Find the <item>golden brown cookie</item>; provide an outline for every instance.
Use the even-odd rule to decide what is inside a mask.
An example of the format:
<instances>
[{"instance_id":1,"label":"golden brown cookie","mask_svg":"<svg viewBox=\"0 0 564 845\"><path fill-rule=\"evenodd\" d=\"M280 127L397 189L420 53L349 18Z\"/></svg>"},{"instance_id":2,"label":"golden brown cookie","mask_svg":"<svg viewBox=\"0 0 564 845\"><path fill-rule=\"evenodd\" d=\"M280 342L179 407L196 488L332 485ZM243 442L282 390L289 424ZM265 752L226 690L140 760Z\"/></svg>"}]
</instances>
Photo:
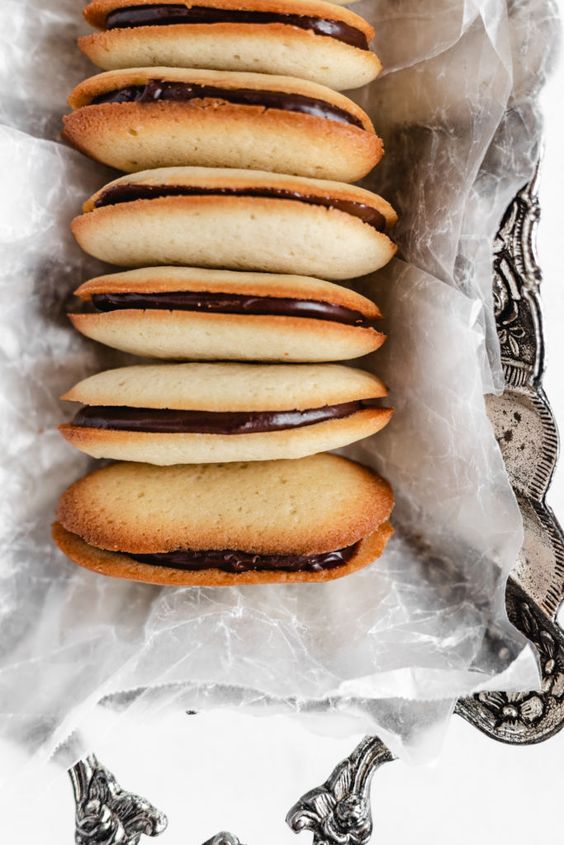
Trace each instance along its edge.
<instances>
[{"instance_id":1,"label":"golden brown cookie","mask_svg":"<svg viewBox=\"0 0 564 845\"><path fill-rule=\"evenodd\" d=\"M68 100L74 112L64 117L64 135L69 142L94 159L123 171L131 172L152 168L189 165L256 169L350 182L363 178L382 157L383 147L367 115L351 100L323 86L293 78L253 73L156 67L112 71L87 79L76 87Z\"/></svg>"},{"instance_id":2,"label":"golden brown cookie","mask_svg":"<svg viewBox=\"0 0 564 845\"><path fill-rule=\"evenodd\" d=\"M169 66L255 72L292 76L310 80L340 90L355 88L371 82L381 70L380 60L369 48L375 32L369 23L352 11L318 0L204 0L195 6L168 0L159 4L149 0L134 4L129 0L95 0L84 9L88 22L102 31L79 38L79 46L94 63L105 70L134 67Z\"/></svg>"},{"instance_id":3,"label":"golden brown cookie","mask_svg":"<svg viewBox=\"0 0 564 845\"><path fill-rule=\"evenodd\" d=\"M249 170L188 167L175 167L150 170L122 177L106 185L84 204L83 214L72 221L72 230L80 246L88 253L110 263L128 267L173 264L309 275L335 280L352 278L375 271L387 263L397 249L387 234L398 218L390 204L377 195L359 187L337 182Z\"/></svg>"},{"instance_id":4,"label":"golden brown cookie","mask_svg":"<svg viewBox=\"0 0 564 845\"><path fill-rule=\"evenodd\" d=\"M376 305L356 292L335 284L309 277L180 267L153 267L102 276L85 283L75 292L81 304L69 317L76 328L86 336L112 347L141 356L169 359L310 362L346 360L368 354L380 346L386 337L376 328L381 314Z\"/></svg>"},{"instance_id":5,"label":"golden brown cookie","mask_svg":"<svg viewBox=\"0 0 564 845\"><path fill-rule=\"evenodd\" d=\"M84 404L71 423L60 425L61 433L72 445L94 457L143 462L161 465L294 459L331 449L336 449L375 433L388 423L392 411L379 405L388 392L378 377L364 371L336 364L280 364L192 363L132 366L102 372L83 380L61 398Z\"/></svg>"},{"instance_id":6,"label":"golden brown cookie","mask_svg":"<svg viewBox=\"0 0 564 845\"><path fill-rule=\"evenodd\" d=\"M158 467L142 464L118 463L94 472L74 483L60 498L53 534L58 545L74 562L100 573L127 579L174 586L226 586L239 584L329 580L353 572L379 557L392 531L388 522L394 502L390 486L369 469L339 456L324 454L298 460L241 464Z\"/></svg>"}]
</instances>

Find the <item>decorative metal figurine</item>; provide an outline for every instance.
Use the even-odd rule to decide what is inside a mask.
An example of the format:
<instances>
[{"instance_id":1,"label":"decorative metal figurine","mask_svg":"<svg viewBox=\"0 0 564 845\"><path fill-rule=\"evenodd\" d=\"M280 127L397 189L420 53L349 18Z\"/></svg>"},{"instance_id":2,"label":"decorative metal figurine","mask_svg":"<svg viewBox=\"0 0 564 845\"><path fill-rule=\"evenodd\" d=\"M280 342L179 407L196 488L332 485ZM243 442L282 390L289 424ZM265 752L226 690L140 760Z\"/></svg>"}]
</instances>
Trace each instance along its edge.
<instances>
[{"instance_id":1,"label":"decorative metal figurine","mask_svg":"<svg viewBox=\"0 0 564 845\"><path fill-rule=\"evenodd\" d=\"M91 755L71 768L69 772L73 787L76 805L76 818L75 841L76 845L138 845L142 835L155 836L165 831L168 822L166 816L145 799L122 789L112 774Z\"/></svg>"},{"instance_id":2,"label":"decorative metal figurine","mask_svg":"<svg viewBox=\"0 0 564 845\"><path fill-rule=\"evenodd\" d=\"M314 832L313 845L367 845L372 835L372 821L370 803L370 786L372 777L377 768L394 759L387 747L376 737L365 737L349 757L338 765L323 785L308 792L292 807L285 820L295 833L305 830Z\"/></svg>"}]
</instances>

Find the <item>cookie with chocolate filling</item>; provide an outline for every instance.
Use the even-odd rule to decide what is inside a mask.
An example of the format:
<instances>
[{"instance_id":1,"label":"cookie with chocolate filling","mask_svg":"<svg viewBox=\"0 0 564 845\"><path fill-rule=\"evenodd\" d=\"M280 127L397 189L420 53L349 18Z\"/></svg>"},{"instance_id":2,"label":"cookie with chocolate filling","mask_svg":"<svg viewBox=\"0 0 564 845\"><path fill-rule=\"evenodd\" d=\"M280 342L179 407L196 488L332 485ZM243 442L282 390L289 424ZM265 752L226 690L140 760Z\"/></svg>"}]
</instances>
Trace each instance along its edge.
<instances>
[{"instance_id":1,"label":"cookie with chocolate filling","mask_svg":"<svg viewBox=\"0 0 564 845\"><path fill-rule=\"evenodd\" d=\"M393 505L393 494L388 484L369 469L338 456L325 454L289 461L157 467L146 464L117 463L94 472L74 483L61 497L52 534L59 548L74 562L100 574L167 586L222 586L331 580L359 570L380 556L393 530L388 522Z\"/></svg>"},{"instance_id":2,"label":"cookie with chocolate filling","mask_svg":"<svg viewBox=\"0 0 564 845\"><path fill-rule=\"evenodd\" d=\"M94 0L85 9L86 19L101 32L79 38L79 47L97 65L106 70L134 67L167 66L270 73L307 79L340 90L355 88L371 82L381 71L380 59L369 49L375 32L370 24L354 12L320 0L201 0L196 6L187 2L146 0Z\"/></svg>"},{"instance_id":3,"label":"cookie with chocolate filling","mask_svg":"<svg viewBox=\"0 0 564 845\"><path fill-rule=\"evenodd\" d=\"M72 220L71 229L80 246L88 253L109 263L129 267L176 264L309 275L335 280L354 278L379 269L393 257L396 247L387 233L398 217L389 203L370 191L344 183L249 170L188 167L175 167L150 170L122 177L106 185L85 202L82 215Z\"/></svg>"},{"instance_id":4,"label":"cookie with chocolate filling","mask_svg":"<svg viewBox=\"0 0 564 845\"><path fill-rule=\"evenodd\" d=\"M377 306L367 298L344 287L309 277L177 267L153 267L102 276L84 283L75 291L79 305L68 315L75 328L88 337L120 350L142 356L169 359L312 362L345 360L367 354L383 344L385 336L377 327L381 314Z\"/></svg>"},{"instance_id":5,"label":"cookie with chocolate filling","mask_svg":"<svg viewBox=\"0 0 564 845\"><path fill-rule=\"evenodd\" d=\"M347 97L312 82L265 74L155 67L110 71L85 80L76 87L69 98L73 113L64 117L64 137L79 150L105 164L127 172L159 167L187 165L257 169L350 182L363 178L381 158L384 149L366 113Z\"/></svg>"},{"instance_id":6,"label":"cookie with chocolate filling","mask_svg":"<svg viewBox=\"0 0 564 845\"><path fill-rule=\"evenodd\" d=\"M161 465L282 459L294 459L341 447L376 433L389 422L392 410L381 406L380 400L388 394L385 386L377 377L364 371L337 364L288 364L190 363L130 366L98 373L80 382L61 398L83 404L71 422L60 425L60 431L68 442L92 457L152 463Z\"/></svg>"}]
</instances>

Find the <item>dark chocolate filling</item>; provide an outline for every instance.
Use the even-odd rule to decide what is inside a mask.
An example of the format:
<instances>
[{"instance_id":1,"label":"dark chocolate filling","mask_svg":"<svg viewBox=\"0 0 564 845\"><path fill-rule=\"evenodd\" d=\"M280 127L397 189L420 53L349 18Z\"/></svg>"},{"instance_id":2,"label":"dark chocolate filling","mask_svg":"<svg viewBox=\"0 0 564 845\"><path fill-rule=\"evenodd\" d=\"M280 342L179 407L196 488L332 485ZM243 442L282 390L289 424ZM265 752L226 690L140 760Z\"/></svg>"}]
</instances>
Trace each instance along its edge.
<instances>
[{"instance_id":1,"label":"dark chocolate filling","mask_svg":"<svg viewBox=\"0 0 564 845\"><path fill-rule=\"evenodd\" d=\"M139 408L116 406L85 406L74 416L73 425L90 428L161 433L200 433L222 435L232 435L274 431L307 426L329 420L343 418L368 407L374 407L375 400L361 400L305 410L243 412L214 412L203 410L186 410Z\"/></svg>"},{"instance_id":2,"label":"dark chocolate filling","mask_svg":"<svg viewBox=\"0 0 564 845\"><path fill-rule=\"evenodd\" d=\"M360 312L337 304L313 300L239 294L202 292L198 291L172 291L170 292L93 294L91 301L97 311L105 312L126 309L174 310L244 315L243 314L276 316L299 317L329 321L362 327L371 327L375 325Z\"/></svg>"},{"instance_id":3,"label":"dark chocolate filling","mask_svg":"<svg viewBox=\"0 0 564 845\"><path fill-rule=\"evenodd\" d=\"M223 572L321 572L325 569L334 569L338 566L344 566L352 558L359 544L355 542L352 546L318 555L259 555L231 549L204 551L194 551L190 549L180 549L176 551L150 555L129 555L135 560L155 566L168 566L174 569L187 569L192 571L202 569L219 569Z\"/></svg>"},{"instance_id":4,"label":"dark chocolate filling","mask_svg":"<svg viewBox=\"0 0 564 845\"><path fill-rule=\"evenodd\" d=\"M380 211L364 203L327 196L310 195L282 188L268 187L220 187L157 185L124 183L114 185L102 191L95 203L96 208L123 203L173 196L244 196L290 200L336 209L356 217L381 232L386 229L386 219Z\"/></svg>"},{"instance_id":5,"label":"dark chocolate filling","mask_svg":"<svg viewBox=\"0 0 564 845\"><path fill-rule=\"evenodd\" d=\"M319 35L331 37L349 45L364 50L369 50L368 38L362 31L344 22L306 15L288 14L265 11L252 11L241 9L227 9L199 6L188 7L184 5L155 5L148 6L134 6L117 9L108 14L105 23L107 29L184 24L242 23L253 24L280 23L311 31Z\"/></svg>"},{"instance_id":6,"label":"dark chocolate filling","mask_svg":"<svg viewBox=\"0 0 564 845\"><path fill-rule=\"evenodd\" d=\"M239 88L231 89L186 82L171 82L155 80L149 80L146 84L129 86L98 95L92 99L91 104L139 102L143 103L163 101L187 102L194 99L214 99L240 105L257 106L266 109L275 109L300 113L324 119L345 123L364 128L361 120L346 110L319 99L298 94L274 91Z\"/></svg>"}]
</instances>

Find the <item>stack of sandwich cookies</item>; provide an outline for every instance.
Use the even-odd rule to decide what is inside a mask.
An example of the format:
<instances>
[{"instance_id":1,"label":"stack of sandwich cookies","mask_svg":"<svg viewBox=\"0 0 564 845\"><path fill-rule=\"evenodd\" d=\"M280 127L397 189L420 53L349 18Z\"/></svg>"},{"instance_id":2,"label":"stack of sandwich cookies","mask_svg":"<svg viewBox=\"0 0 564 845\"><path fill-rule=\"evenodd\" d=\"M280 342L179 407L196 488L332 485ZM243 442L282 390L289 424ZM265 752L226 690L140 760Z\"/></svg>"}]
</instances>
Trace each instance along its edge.
<instances>
[{"instance_id":1,"label":"stack of sandwich cookies","mask_svg":"<svg viewBox=\"0 0 564 845\"><path fill-rule=\"evenodd\" d=\"M52 536L63 552L78 564L99 573L125 579L172 586L222 586L331 580L353 572L374 561L382 552L392 532L388 521L394 501L388 484L365 467L333 455L318 455L300 460L245 464L157 467L146 464L116 464L93 473L73 484L61 497Z\"/></svg>"},{"instance_id":2,"label":"stack of sandwich cookies","mask_svg":"<svg viewBox=\"0 0 564 845\"><path fill-rule=\"evenodd\" d=\"M248 168L351 182L363 178L382 158L383 147L368 116L352 100L323 86L294 78L261 74L157 67L110 71L84 81L71 94L69 102L74 111L64 119L64 135L74 146L102 163L130 172L151 168L182 165Z\"/></svg>"},{"instance_id":3,"label":"stack of sandwich cookies","mask_svg":"<svg viewBox=\"0 0 564 845\"><path fill-rule=\"evenodd\" d=\"M197 6L175 0L135 2L128 0L95 0L84 9L87 21L101 32L79 38L79 47L96 65L106 70L136 67L169 66L255 72L293 76L313 81L340 90L355 88L370 82L380 73L381 63L369 47L375 33L370 24L354 12L320 0L201 0Z\"/></svg>"},{"instance_id":4,"label":"stack of sandwich cookies","mask_svg":"<svg viewBox=\"0 0 564 845\"><path fill-rule=\"evenodd\" d=\"M131 354L191 363L160 363L109 370L83 380L62 397L83 407L59 429L69 443L92 457L119 461L76 481L61 497L52 536L59 547L73 562L101 574L158 585L206 586L327 581L355 572L380 557L391 534L392 493L388 484L367 468L327 452L375 434L388 423L393 410L385 406L386 386L372 373L331 362L361 357L381 346L380 310L363 296L331 282L367 275L385 265L397 250L388 233L398 218L388 201L350 183L362 178L379 162L384 149L367 114L339 91L365 84L379 75L380 61L369 49L374 29L355 13L323 0L204 0L196 7L185 0L92 0L85 10L86 19L101 31L80 39L80 47L104 72L78 85L68 100L74 112L65 118L65 139L90 157L128 173L100 189L86 203L71 227L78 244L92 256L127 269L88 281L76 290L79 307L68 314L75 327L87 337Z\"/></svg>"},{"instance_id":5,"label":"stack of sandwich cookies","mask_svg":"<svg viewBox=\"0 0 564 845\"><path fill-rule=\"evenodd\" d=\"M336 364L280 364L192 363L135 366L106 371L83 380L61 398L85 405L70 422L59 427L67 441L92 457L144 462L160 465L195 463L294 459L344 446L375 433L385 426L391 417L392 409L381 406L380 400L388 394L378 377L364 371Z\"/></svg>"},{"instance_id":6,"label":"stack of sandwich cookies","mask_svg":"<svg viewBox=\"0 0 564 845\"><path fill-rule=\"evenodd\" d=\"M366 355L384 343L385 335L376 327L382 315L373 301L339 285L309 277L180 267L153 267L102 276L84 283L75 292L81 305L69 317L75 328L88 337L120 350L142 356L169 359L312 362L344 360Z\"/></svg>"},{"instance_id":7,"label":"stack of sandwich cookies","mask_svg":"<svg viewBox=\"0 0 564 845\"><path fill-rule=\"evenodd\" d=\"M396 247L387 233L397 220L397 215L386 200L360 187L337 182L249 170L189 167L173 167L145 171L119 178L95 193L83 206L84 213L72 221L72 231L80 246L88 253L109 263L128 267L173 264L308 275L334 280L341 280L365 275L384 266L395 255Z\"/></svg>"}]
</instances>

